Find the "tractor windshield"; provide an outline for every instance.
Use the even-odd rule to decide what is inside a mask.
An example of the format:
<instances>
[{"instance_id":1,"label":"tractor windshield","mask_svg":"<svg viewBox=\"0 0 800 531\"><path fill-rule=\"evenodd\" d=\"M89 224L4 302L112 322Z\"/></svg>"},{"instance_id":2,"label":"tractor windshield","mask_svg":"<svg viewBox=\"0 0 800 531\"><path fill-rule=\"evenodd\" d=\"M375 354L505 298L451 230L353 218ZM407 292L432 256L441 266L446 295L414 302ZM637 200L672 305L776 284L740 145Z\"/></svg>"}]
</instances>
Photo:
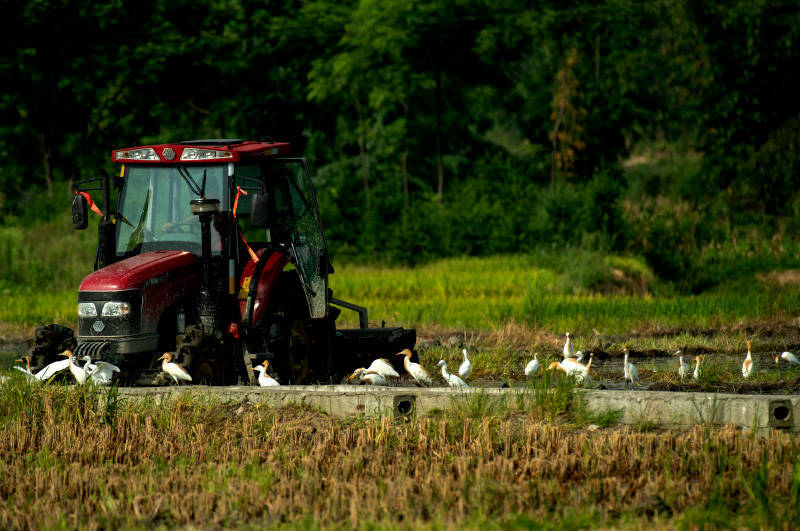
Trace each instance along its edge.
<instances>
[{"instance_id":1,"label":"tractor windshield","mask_svg":"<svg viewBox=\"0 0 800 531\"><path fill-rule=\"evenodd\" d=\"M124 181L119 204L119 217L116 227L117 256L129 256L152 250L185 250L199 255L201 251L201 234L199 218L190 211L190 201L197 196L175 166L130 165L125 168ZM228 204L225 182L225 166L184 166L197 185L203 180L204 171L206 176L205 197L220 199L220 210L225 210ZM220 255L223 230L221 223L212 223L212 252Z\"/></svg>"}]
</instances>

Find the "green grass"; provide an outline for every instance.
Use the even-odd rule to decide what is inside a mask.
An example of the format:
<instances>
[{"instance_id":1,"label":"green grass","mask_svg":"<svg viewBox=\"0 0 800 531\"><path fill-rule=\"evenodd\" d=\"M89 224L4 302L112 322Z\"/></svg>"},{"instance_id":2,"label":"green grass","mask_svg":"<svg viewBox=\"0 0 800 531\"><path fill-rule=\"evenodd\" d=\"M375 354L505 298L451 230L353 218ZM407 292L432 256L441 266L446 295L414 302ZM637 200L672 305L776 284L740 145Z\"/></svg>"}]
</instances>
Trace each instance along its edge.
<instances>
[{"instance_id":1,"label":"green grass","mask_svg":"<svg viewBox=\"0 0 800 531\"><path fill-rule=\"evenodd\" d=\"M637 329L698 329L732 325L751 320L794 318L800 305L800 290L795 288L776 289L752 280L746 292L718 289L710 293L695 295L634 295L593 293L584 286L570 282L573 274L564 264L553 263L552 257L525 256L447 259L416 267L341 266L330 282L338 297L355 301L370 308L371 319L417 326L435 324L446 327L484 330L498 328L511 320L558 333L569 330L575 334L591 334L595 329L606 335L628 333ZM642 263L628 259L641 268Z\"/></svg>"}]
</instances>

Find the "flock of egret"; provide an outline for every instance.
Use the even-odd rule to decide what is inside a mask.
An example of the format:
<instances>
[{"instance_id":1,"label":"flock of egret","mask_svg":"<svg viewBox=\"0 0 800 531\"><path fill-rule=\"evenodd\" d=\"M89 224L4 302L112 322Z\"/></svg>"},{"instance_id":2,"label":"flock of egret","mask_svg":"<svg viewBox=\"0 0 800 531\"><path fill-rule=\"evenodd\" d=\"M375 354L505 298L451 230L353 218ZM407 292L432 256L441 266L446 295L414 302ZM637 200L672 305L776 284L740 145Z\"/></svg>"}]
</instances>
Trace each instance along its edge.
<instances>
[{"instance_id":1,"label":"flock of egret","mask_svg":"<svg viewBox=\"0 0 800 531\"><path fill-rule=\"evenodd\" d=\"M68 369L78 384L82 385L88 383L103 385L111 384L114 372L120 372L119 367L103 361L92 362L91 356L85 356L80 360L86 362L81 366L75 362L75 356L71 350L67 350L58 355L68 358L67 359L53 362L36 372L31 372L30 355L15 361L20 362L25 362L26 367L14 366L15 369L25 373L29 382L48 381L57 374Z\"/></svg>"},{"instance_id":2,"label":"flock of egret","mask_svg":"<svg viewBox=\"0 0 800 531\"><path fill-rule=\"evenodd\" d=\"M561 362L554 362L550 364L549 369L557 369L575 377L579 383L589 377L592 360L592 354L589 355L589 361L585 366L582 362L583 355L580 351L576 352L571 342L569 333L566 333L566 338L563 348L563 358ZM639 386L639 374L635 365L629 361L629 351L624 347L623 372L626 389L628 385ZM747 341L747 353L742 365L741 373L744 378L749 378L753 375L755 366L751 350L751 341ZM782 360L794 366L800 365L800 361L793 353L786 351L775 357L776 368ZM678 350L673 354L679 358L678 374L682 382L688 375L688 368L683 358L682 351ZM705 355L699 355L694 358L695 364L691 377L694 381L698 380L702 373L702 366L705 360ZM537 372L539 365L537 352L524 370L525 376L532 376Z\"/></svg>"},{"instance_id":3,"label":"flock of egret","mask_svg":"<svg viewBox=\"0 0 800 531\"><path fill-rule=\"evenodd\" d=\"M29 382L47 382L57 374L68 369L78 384L82 385L88 383L106 385L111 383L115 372L121 371L118 367L110 363L102 361L93 362L89 355L82 358L83 366L78 364L72 351L67 350L59 355L67 359L54 362L35 372L31 368L30 355L16 361L26 365L13 367L26 374ZM548 370L559 370L574 377L580 383L589 380L593 356L590 352L588 362L583 364L584 353L575 350L568 332L562 349L563 360L549 364ZM348 380L379 386L386 386L401 376L389 361L383 357L373 361L369 367L356 369ZM462 349L463 359L457 374L448 372L445 359L438 362L443 380L449 387L456 388L470 387L466 382L473 370L466 349ZM395 355L404 357L403 366L411 378L419 385L427 387L433 385L434 381L422 365L411 361L412 353L408 348ZM162 369L176 384L193 381L187 370L174 361L171 353L167 352L157 359L162 362ZM629 361L629 352L624 348L623 375L626 388L630 385L639 386L639 374L635 365ZM280 386L278 382L267 373L270 361L265 361L252 369L259 373L257 380L261 387ZM750 378L755 370L750 341L747 341L747 355L742 364L741 372L744 378ZM533 377L539 370L539 355L535 352L533 359L528 362L523 371L525 377ZM782 360L791 365L800 366L800 360L792 353L787 351L775 356L776 368ZM689 369L680 350L673 354L678 357L678 374L682 382L689 376ZM694 358L695 365L690 377L697 381L702 374L705 355L699 355Z\"/></svg>"},{"instance_id":4,"label":"flock of egret","mask_svg":"<svg viewBox=\"0 0 800 531\"><path fill-rule=\"evenodd\" d=\"M562 349L563 357L561 361L549 363L548 370L558 370L575 378L578 383L582 383L590 379L593 357L591 352L587 363L583 364L584 354L580 351L576 352L568 332ZM392 379L400 376L387 359L377 359L369 367L357 369L350 377L350 381L356 380L367 384L384 386L389 385ZM472 370L472 364L468 358L467 351L462 349L464 360L459 369L458 375L447 372L447 363L443 359L438 362L444 382L449 386L455 388L469 387L466 381ZM407 349L396 355L404 356L404 368L417 384L424 386L433 385L433 380L422 365L410 361L412 353ZM626 388L630 385L636 387L641 385L637 367L630 361L628 349L624 347L623 367L623 376ZM754 371L754 363L751 350L751 341L747 342L747 353L742 366L742 374L744 378L750 378ZM534 353L534 357L525 366L523 372L526 377L532 377L538 373L540 366L538 353ZM681 350L674 353L679 359L678 374L682 382L690 375L689 368L685 362ZM690 377L695 381L699 379L703 371L705 355L699 355L694 358L695 365ZM775 357L776 366L782 360L792 365L800 365L800 360L790 352L784 352Z\"/></svg>"}]
</instances>

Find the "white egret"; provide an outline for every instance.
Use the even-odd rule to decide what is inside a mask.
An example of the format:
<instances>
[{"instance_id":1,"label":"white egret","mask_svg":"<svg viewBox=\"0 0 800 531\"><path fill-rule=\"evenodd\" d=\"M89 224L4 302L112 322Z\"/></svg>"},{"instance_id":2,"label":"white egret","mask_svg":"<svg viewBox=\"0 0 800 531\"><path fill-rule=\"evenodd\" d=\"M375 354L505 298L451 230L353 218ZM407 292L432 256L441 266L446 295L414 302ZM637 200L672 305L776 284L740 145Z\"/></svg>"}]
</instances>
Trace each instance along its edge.
<instances>
[{"instance_id":1,"label":"white egret","mask_svg":"<svg viewBox=\"0 0 800 531\"><path fill-rule=\"evenodd\" d=\"M629 355L627 348L624 353L624 377L626 381L626 389L628 385L628 381L634 385L639 385L639 379L638 370L633 364L628 361Z\"/></svg>"},{"instance_id":2,"label":"white egret","mask_svg":"<svg viewBox=\"0 0 800 531\"><path fill-rule=\"evenodd\" d=\"M395 370L390 361L384 358L379 358L374 360L366 370L379 374L384 378L399 378L399 373Z\"/></svg>"},{"instance_id":3,"label":"white egret","mask_svg":"<svg viewBox=\"0 0 800 531\"><path fill-rule=\"evenodd\" d=\"M742 365L742 374L744 378L748 378L752 375L753 369L753 362L751 354L751 341L747 340L747 355Z\"/></svg>"},{"instance_id":4,"label":"white egret","mask_svg":"<svg viewBox=\"0 0 800 531\"><path fill-rule=\"evenodd\" d=\"M66 350L58 355L67 357L70 371L78 384L81 385L85 384L87 377L86 371L79 365L75 363L75 358L73 352L70 350Z\"/></svg>"},{"instance_id":5,"label":"white egret","mask_svg":"<svg viewBox=\"0 0 800 531\"><path fill-rule=\"evenodd\" d=\"M575 351L573 346L570 341L570 336L569 332L566 332L566 338L565 343L563 347L563 355L564 359L573 358L575 357Z\"/></svg>"},{"instance_id":6,"label":"white egret","mask_svg":"<svg viewBox=\"0 0 800 531\"><path fill-rule=\"evenodd\" d=\"M111 384L114 372L120 372L119 367L108 362L100 361L93 363L90 356L86 355L81 359L85 362L83 369L86 374L88 382L96 384L105 385Z\"/></svg>"},{"instance_id":7,"label":"white egret","mask_svg":"<svg viewBox=\"0 0 800 531\"><path fill-rule=\"evenodd\" d=\"M24 358L18 359L14 361L20 363L25 362L27 367L14 366L13 368L19 371L24 373L28 382L32 383L36 381L35 377L31 370L30 361L30 356L25 356Z\"/></svg>"},{"instance_id":8,"label":"white egret","mask_svg":"<svg viewBox=\"0 0 800 531\"><path fill-rule=\"evenodd\" d=\"M412 354L411 350L407 349L405 349L396 355L405 356L404 362L404 366L406 370L419 385L426 386L430 386L434 383L425 369L420 364L410 361Z\"/></svg>"},{"instance_id":9,"label":"white egret","mask_svg":"<svg viewBox=\"0 0 800 531\"><path fill-rule=\"evenodd\" d=\"M267 373L267 369L269 365L269 360L265 360L262 364L252 368L255 371L259 372L258 381L259 385L263 387L276 386L280 386L279 382L278 382Z\"/></svg>"},{"instance_id":10,"label":"white egret","mask_svg":"<svg viewBox=\"0 0 800 531\"><path fill-rule=\"evenodd\" d=\"M53 362L47 365L42 369L35 374L36 378L41 381L47 381L56 374L62 371L69 369L69 359L65 360L61 360Z\"/></svg>"},{"instance_id":11,"label":"white egret","mask_svg":"<svg viewBox=\"0 0 800 531\"><path fill-rule=\"evenodd\" d=\"M695 357L695 367L692 376L693 380L698 380L700 376L701 372L700 364L701 362L701 356L699 355Z\"/></svg>"},{"instance_id":12,"label":"white egret","mask_svg":"<svg viewBox=\"0 0 800 531\"><path fill-rule=\"evenodd\" d=\"M786 351L784 351L780 356L780 358L784 360L790 364L791 365L800 365L800 360L793 353Z\"/></svg>"},{"instance_id":13,"label":"white egret","mask_svg":"<svg viewBox=\"0 0 800 531\"><path fill-rule=\"evenodd\" d=\"M170 376L177 385L181 381L187 381L191 382L192 378L186 369L180 365L172 361L172 353L166 352L157 360L162 360L162 370Z\"/></svg>"},{"instance_id":14,"label":"white egret","mask_svg":"<svg viewBox=\"0 0 800 531\"><path fill-rule=\"evenodd\" d=\"M525 376L530 376L536 374L539 368L538 353L534 353L534 359L528 362L524 370Z\"/></svg>"},{"instance_id":15,"label":"white egret","mask_svg":"<svg viewBox=\"0 0 800 531\"><path fill-rule=\"evenodd\" d=\"M361 368L357 368L349 378L350 381L356 379L369 384L379 386L387 386L389 381L380 373L374 370Z\"/></svg>"},{"instance_id":16,"label":"white egret","mask_svg":"<svg viewBox=\"0 0 800 531\"><path fill-rule=\"evenodd\" d=\"M673 354L679 356L679 363L678 374L682 382L688 374L688 370L683 358L682 351L678 350Z\"/></svg>"},{"instance_id":17,"label":"white egret","mask_svg":"<svg viewBox=\"0 0 800 531\"><path fill-rule=\"evenodd\" d=\"M575 358L577 361L582 363L583 359L584 359L584 355L581 351L577 351L575 355Z\"/></svg>"},{"instance_id":18,"label":"white egret","mask_svg":"<svg viewBox=\"0 0 800 531\"><path fill-rule=\"evenodd\" d=\"M14 368L28 375L28 380L29 382L50 380L49 379L57 373L69 368L69 360L62 360L50 363L36 373L31 372L30 360L30 356L26 356L22 359L15 360L18 362L26 362L26 368L15 366Z\"/></svg>"},{"instance_id":19,"label":"white egret","mask_svg":"<svg viewBox=\"0 0 800 531\"><path fill-rule=\"evenodd\" d=\"M467 379L471 373L472 365L470 361L467 356L467 349L462 349L464 360L460 366L458 371L460 378Z\"/></svg>"},{"instance_id":20,"label":"white egret","mask_svg":"<svg viewBox=\"0 0 800 531\"><path fill-rule=\"evenodd\" d=\"M564 359L560 362L552 362L549 367L548 370L558 369L564 372L568 375L575 377L576 381L579 383L583 382L589 373L591 362L591 355L589 364L585 365L577 361L573 358Z\"/></svg>"},{"instance_id":21,"label":"white egret","mask_svg":"<svg viewBox=\"0 0 800 531\"><path fill-rule=\"evenodd\" d=\"M463 380L454 374L448 373L446 369L446 363L444 360L440 360L438 365L441 369L442 376L447 383L450 387L459 388L464 388L468 386Z\"/></svg>"}]
</instances>

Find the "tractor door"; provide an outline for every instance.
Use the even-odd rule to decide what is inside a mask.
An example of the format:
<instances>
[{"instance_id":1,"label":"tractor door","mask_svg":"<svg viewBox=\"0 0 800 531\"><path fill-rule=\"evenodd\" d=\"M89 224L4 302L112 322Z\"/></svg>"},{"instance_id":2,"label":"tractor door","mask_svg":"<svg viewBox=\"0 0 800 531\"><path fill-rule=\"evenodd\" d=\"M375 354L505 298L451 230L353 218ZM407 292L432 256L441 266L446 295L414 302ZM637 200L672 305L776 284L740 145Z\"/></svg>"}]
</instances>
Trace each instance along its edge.
<instances>
[{"instance_id":1,"label":"tractor door","mask_svg":"<svg viewBox=\"0 0 800 531\"><path fill-rule=\"evenodd\" d=\"M277 171L273 178L278 178L274 186L277 223L286 235L307 299L311 318L325 318L329 309L327 299L329 262L326 242L317 206L315 194L305 159L295 158L274 159Z\"/></svg>"}]
</instances>

